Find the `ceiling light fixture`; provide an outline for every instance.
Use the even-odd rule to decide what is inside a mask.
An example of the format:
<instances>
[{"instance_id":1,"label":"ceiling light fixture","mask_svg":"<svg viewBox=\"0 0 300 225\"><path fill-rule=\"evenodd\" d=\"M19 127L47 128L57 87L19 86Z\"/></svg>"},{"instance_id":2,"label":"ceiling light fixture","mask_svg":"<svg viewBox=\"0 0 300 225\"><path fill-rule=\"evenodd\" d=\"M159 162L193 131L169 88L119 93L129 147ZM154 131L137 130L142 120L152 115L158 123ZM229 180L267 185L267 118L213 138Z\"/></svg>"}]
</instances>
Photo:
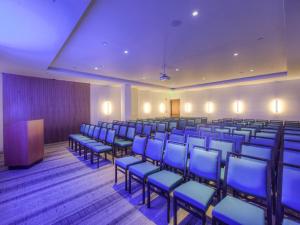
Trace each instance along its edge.
<instances>
[{"instance_id":1,"label":"ceiling light fixture","mask_svg":"<svg viewBox=\"0 0 300 225\"><path fill-rule=\"evenodd\" d=\"M254 72L254 69L250 69L250 72Z\"/></svg>"},{"instance_id":2,"label":"ceiling light fixture","mask_svg":"<svg viewBox=\"0 0 300 225\"><path fill-rule=\"evenodd\" d=\"M128 50L124 50L124 54L128 54L130 52Z\"/></svg>"},{"instance_id":3,"label":"ceiling light fixture","mask_svg":"<svg viewBox=\"0 0 300 225\"><path fill-rule=\"evenodd\" d=\"M99 68L98 67L94 67L94 70L98 70Z\"/></svg>"},{"instance_id":4,"label":"ceiling light fixture","mask_svg":"<svg viewBox=\"0 0 300 225\"><path fill-rule=\"evenodd\" d=\"M240 54L236 52L232 55L234 56L238 56Z\"/></svg>"},{"instance_id":5,"label":"ceiling light fixture","mask_svg":"<svg viewBox=\"0 0 300 225\"><path fill-rule=\"evenodd\" d=\"M199 14L197 10L196 10L192 12L192 16L195 17L199 15L197 14Z\"/></svg>"},{"instance_id":6,"label":"ceiling light fixture","mask_svg":"<svg viewBox=\"0 0 300 225\"><path fill-rule=\"evenodd\" d=\"M178 68L176 68L175 71L178 72L181 70Z\"/></svg>"}]
</instances>

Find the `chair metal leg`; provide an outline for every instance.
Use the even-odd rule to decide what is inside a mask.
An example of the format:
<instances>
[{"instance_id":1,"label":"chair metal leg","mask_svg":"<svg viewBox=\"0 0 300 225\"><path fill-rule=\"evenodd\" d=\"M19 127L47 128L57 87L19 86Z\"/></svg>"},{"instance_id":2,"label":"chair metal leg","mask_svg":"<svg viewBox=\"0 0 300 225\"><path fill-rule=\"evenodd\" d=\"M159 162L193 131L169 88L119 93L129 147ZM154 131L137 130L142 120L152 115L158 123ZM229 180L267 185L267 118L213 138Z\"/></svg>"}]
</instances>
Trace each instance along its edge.
<instances>
[{"instance_id":1,"label":"chair metal leg","mask_svg":"<svg viewBox=\"0 0 300 225\"><path fill-rule=\"evenodd\" d=\"M173 198L173 224L176 225L177 225L177 203L176 198ZM202 225L204 225L203 223Z\"/></svg>"},{"instance_id":2,"label":"chair metal leg","mask_svg":"<svg viewBox=\"0 0 300 225\"><path fill-rule=\"evenodd\" d=\"M81 145L79 143L79 156L81 156Z\"/></svg>"},{"instance_id":3,"label":"chair metal leg","mask_svg":"<svg viewBox=\"0 0 300 225\"><path fill-rule=\"evenodd\" d=\"M150 208L151 207L150 202L151 201L150 196L150 190L151 192L150 188L150 184L148 182L147 184L147 208Z\"/></svg>"},{"instance_id":4,"label":"chair metal leg","mask_svg":"<svg viewBox=\"0 0 300 225\"><path fill-rule=\"evenodd\" d=\"M129 173L129 179L128 183L129 182L128 187L128 191L131 195L131 180L132 176L130 172Z\"/></svg>"},{"instance_id":5,"label":"chair metal leg","mask_svg":"<svg viewBox=\"0 0 300 225\"><path fill-rule=\"evenodd\" d=\"M212 225L217 225L217 222L215 218L213 216L212 218Z\"/></svg>"},{"instance_id":6,"label":"chair metal leg","mask_svg":"<svg viewBox=\"0 0 300 225\"><path fill-rule=\"evenodd\" d=\"M142 192L143 204L145 204L145 180L143 180L142 188Z\"/></svg>"},{"instance_id":7,"label":"chair metal leg","mask_svg":"<svg viewBox=\"0 0 300 225\"><path fill-rule=\"evenodd\" d=\"M115 165L115 185L117 182L117 165Z\"/></svg>"},{"instance_id":8,"label":"chair metal leg","mask_svg":"<svg viewBox=\"0 0 300 225\"><path fill-rule=\"evenodd\" d=\"M167 221L169 224L170 220L170 195L168 192L167 199Z\"/></svg>"},{"instance_id":9,"label":"chair metal leg","mask_svg":"<svg viewBox=\"0 0 300 225\"><path fill-rule=\"evenodd\" d=\"M128 173L127 175L128 170L126 169L125 169L125 190L127 191L128 190L127 187L127 181Z\"/></svg>"},{"instance_id":10,"label":"chair metal leg","mask_svg":"<svg viewBox=\"0 0 300 225\"><path fill-rule=\"evenodd\" d=\"M205 212L202 216L202 225L205 225L206 223L206 216Z\"/></svg>"},{"instance_id":11,"label":"chair metal leg","mask_svg":"<svg viewBox=\"0 0 300 225\"><path fill-rule=\"evenodd\" d=\"M104 156L105 154L105 160L107 160L107 153L105 151Z\"/></svg>"},{"instance_id":12,"label":"chair metal leg","mask_svg":"<svg viewBox=\"0 0 300 225\"><path fill-rule=\"evenodd\" d=\"M91 164L93 164L93 156L94 154L92 150L90 156L91 154L90 162L91 160Z\"/></svg>"},{"instance_id":13,"label":"chair metal leg","mask_svg":"<svg viewBox=\"0 0 300 225\"><path fill-rule=\"evenodd\" d=\"M97 156L97 168L99 168L99 163L100 153L98 153Z\"/></svg>"}]
</instances>

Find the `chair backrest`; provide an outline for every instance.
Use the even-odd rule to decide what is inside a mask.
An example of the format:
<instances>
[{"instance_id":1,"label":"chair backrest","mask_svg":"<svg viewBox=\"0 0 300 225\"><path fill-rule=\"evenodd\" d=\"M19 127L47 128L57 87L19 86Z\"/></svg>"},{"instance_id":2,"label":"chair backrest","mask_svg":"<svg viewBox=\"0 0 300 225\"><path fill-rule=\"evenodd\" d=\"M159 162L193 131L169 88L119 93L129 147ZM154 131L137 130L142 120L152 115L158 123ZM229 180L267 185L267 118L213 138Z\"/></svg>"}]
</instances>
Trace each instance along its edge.
<instances>
[{"instance_id":1,"label":"chair backrest","mask_svg":"<svg viewBox=\"0 0 300 225\"><path fill-rule=\"evenodd\" d=\"M206 180L219 182L220 177L221 159L221 152L219 151L205 151L207 150L200 148L196 147L192 149L191 149L190 153L189 168L189 173L193 174L199 177L206 179Z\"/></svg>"},{"instance_id":2,"label":"chair backrest","mask_svg":"<svg viewBox=\"0 0 300 225\"><path fill-rule=\"evenodd\" d=\"M126 138L130 140L133 140L135 136L135 132L136 128L134 127L128 127L127 131Z\"/></svg>"},{"instance_id":3,"label":"chair backrest","mask_svg":"<svg viewBox=\"0 0 300 225\"><path fill-rule=\"evenodd\" d=\"M187 126L195 126L195 120L193 119L188 119L186 125Z\"/></svg>"},{"instance_id":4,"label":"chair backrest","mask_svg":"<svg viewBox=\"0 0 300 225\"><path fill-rule=\"evenodd\" d=\"M120 126L119 132L118 136L124 138L126 137L127 131L127 126L121 125L123 126Z\"/></svg>"},{"instance_id":5,"label":"chair backrest","mask_svg":"<svg viewBox=\"0 0 300 225\"><path fill-rule=\"evenodd\" d=\"M269 165L267 161L259 160L252 160L252 158L243 157L241 158L237 157L230 153L227 158L227 164L225 170L225 180L226 186L232 188L237 191L243 193L258 197L264 199L270 198L271 180L270 182L271 173Z\"/></svg>"},{"instance_id":6,"label":"chair backrest","mask_svg":"<svg viewBox=\"0 0 300 225\"><path fill-rule=\"evenodd\" d=\"M143 127L143 135L145 135L149 137L150 135L151 137L152 125L148 124L145 124Z\"/></svg>"},{"instance_id":7,"label":"chair backrest","mask_svg":"<svg viewBox=\"0 0 300 225\"><path fill-rule=\"evenodd\" d=\"M132 151L136 154L140 155L144 155L145 153L145 149L147 141L147 137L143 136L136 135L134 138L134 139L132 147Z\"/></svg>"},{"instance_id":8,"label":"chair backrest","mask_svg":"<svg viewBox=\"0 0 300 225\"><path fill-rule=\"evenodd\" d=\"M201 131L205 131L210 132L212 131L212 128L210 127L199 127L200 132Z\"/></svg>"},{"instance_id":9,"label":"chair backrest","mask_svg":"<svg viewBox=\"0 0 300 225\"><path fill-rule=\"evenodd\" d=\"M169 140L173 142L184 143L185 143L185 136L182 134L175 134L171 133L169 136Z\"/></svg>"},{"instance_id":10,"label":"chair backrest","mask_svg":"<svg viewBox=\"0 0 300 225\"><path fill-rule=\"evenodd\" d=\"M245 137L245 142L249 142L250 137L251 133L251 131L247 130L233 130L233 134L244 135Z\"/></svg>"},{"instance_id":11,"label":"chair backrest","mask_svg":"<svg viewBox=\"0 0 300 225\"><path fill-rule=\"evenodd\" d=\"M250 127L244 128L245 127L241 128L241 130L248 131L250 131L251 135L254 136L255 136L256 132L257 129L255 128L248 128Z\"/></svg>"},{"instance_id":12,"label":"chair backrest","mask_svg":"<svg viewBox=\"0 0 300 225\"><path fill-rule=\"evenodd\" d=\"M277 133L265 132L257 132L255 136L258 137L272 138L275 139L277 135Z\"/></svg>"},{"instance_id":13,"label":"chair backrest","mask_svg":"<svg viewBox=\"0 0 300 225\"><path fill-rule=\"evenodd\" d=\"M173 128L177 128L177 121L170 121L169 124L168 130L171 131L172 131Z\"/></svg>"},{"instance_id":14,"label":"chair backrest","mask_svg":"<svg viewBox=\"0 0 300 225\"><path fill-rule=\"evenodd\" d=\"M112 129L113 125L112 123L108 123L107 126L108 129Z\"/></svg>"},{"instance_id":15,"label":"chair backrest","mask_svg":"<svg viewBox=\"0 0 300 225\"><path fill-rule=\"evenodd\" d=\"M166 130L166 124L164 123L159 123L157 126L157 131L161 132L165 132Z\"/></svg>"},{"instance_id":16,"label":"chair backrest","mask_svg":"<svg viewBox=\"0 0 300 225\"><path fill-rule=\"evenodd\" d=\"M300 186L300 167L298 166L294 166L286 164L283 164L280 169L280 176L278 180L279 194L280 203L281 203L283 207L286 207L295 211L300 214L300 200L299 202L300 196L299 188Z\"/></svg>"},{"instance_id":17,"label":"chair backrest","mask_svg":"<svg viewBox=\"0 0 300 225\"><path fill-rule=\"evenodd\" d=\"M146 157L151 159L155 161L160 161L162 160L164 145L164 140L156 139L148 139L147 144L145 155Z\"/></svg>"},{"instance_id":18,"label":"chair backrest","mask_svg":"<svg viewBox=\"0 0 300 225\"><path fill-rule=\"evenodd\" d=\"M233 141L235 144L235 152L239 153L241 150L241 146L245 141L245 135L233 134L224 134L222 139L225 140Z\"/></svg>"},{"instance_id":19,"label":"chair backrest","mask_svg":"<svg viewBox=\"0 0 300 225\"><path fill-rule=\"evenodd\" d=\"M284 140L299 141L300 141L300 135L285 134L284 135Z\"/></svg>"},{"instance_id":20,"label":"chair backrest","mask_svg":"<svg viewBox=\"0 0 300 225\"><path fill-rule=\"evenodd\" d=\"M112 130L113 128L116 132L116 136L117 135L119 134L119 130L120 126L119 124L114 124Z\"/></svg>"},{"instance_id":21,"label":"chair backrest","mask_svg":"<svg viewBox=\"0 0 300 225\"><path fill-rule=\"evenodd\" d=\"M233 130L236 130L238 128L235 126L225 126L223 127L230 130L230 133L233 133Z\"/></svg>"},{"instance_id":22,"label":"chair backrest","mask_svg":"<svg viewBox=\"0 0 300 225\"><path fill-rule=\"evenodd\" d=\"M206 143L206 139L202 137L190 136L188 136L187 139L188 151L191 152L191 151L195 146L200 147L206 149L207 144Z\"/></svg>"},{"instance_id":23,"label":"chair backrest","mask_svg":"<svg viewBox=\"0 0 300 225\"><path fill-rule=\"evenodd\" d=\"M278 133L278 129L266 128L262 129L261 128L260 132L273 133Z\"/></svg>"},{"instance_id":24,"label":"chair backrest","mask_svg":"<svg viewBox=\"0 0 300 225\"><path fill-rule=\"evenodd\" d=\"M180 129L184 129L186 127L187 121L184 119L180 119L178 122L178 128Z\"/></svg>"},{"instance_id":25,"label":"chair backrest","mask_svg":"<svg viewBox=\"0 0 300 225\"><path fill-rule=\"evenodd\" d=\"M107 128L107 122L103 122L101 125L101 127L103 127Z\"/></svg>"},{"instance_id":26,"label":"chair backrest","mask_svg":"<svg viewBox=\"0 0 300 225\"><path fill-rule=\"evenodd\" d=\"M168 141L166 144L165 151L163 159L164 164L165 164L168 166L181 170L185 172L186 168L187 156L187 147L185 144L170 142L172 141Z\"/></svg>"},{"instance_id":27,"label":"chair backrest","mask_svg":"<svg viewBox=\"0 0 300 225\"><path fill-rule=\"evenodd\" d=\"M217 128L216 127L215 132L226 134L229 134L230 133L230 129L224 128Z\"/></svg>"},{"instance_id":28,"label":"chair backrest","mask_svg":"<svg viewBox=\"0 0 300 225\"><path fill-rule=\"evenodd\" d=\"M267 146L271 147L275 147L277 144L276 140L274 138L258 137L251 136L250 139L249 143L252 144Z\"/></svg>"},{"instance_id":29,"label":"chair backrest","mask_svg":"<svg viewBox=\"0 0 300 225\"><path fill-rule=\"evenodd\" d=\"M165 132L156 132L154 136L155 139L159 139L165 141L167 138L168 134Z\"/></svg>"},{"instance_id":30,"label":"chair backrest","mask_svg":"<svg viewBox=\"0 0 300 225\"><path fill-rule=\"evenodd\" d=\"M100 133L100 129L102 129L98 126L95 126L93 134L93 139L98 139Z\"/></svg>"},{"instance_id":31,"label":"chair backrest","mask_svg":"<svg viewBox=\"0 0 300 225\"><path fill-rule=\"evenodd\" d=\"M286 148L291 149L295 149L300 150L300 141L296 141L284 140L283 144L283 148L286 149Z\"/></svg>"},{"instance_id":32,"label":"chair backrest","mask_svg":"<svg viewBox=\"0 0 300 225\"><path fill-rule=\"evenodd\" d=\"M98 126L102 127L102 123L104 123L102 121L98 121Z\"/></svg>"},{"instance_id":33,"label":"chair backrest","mask_svg":"<svg viewBox=\"0 0 300 225\"><path fill-rule=\"evenodd\" d=\"M84 130L84 135L88 135L89 129L90 129L90 125L88 124L86 124Z\"/></svg>"},{"instance_id":34,"label":"chair backrest","mask_svg":"<svg viewBox=\"0 0 300 225\"><path fill-rule=\"evenodd\" d=\"M138 134L138 135L142 134L143 128L143 124L139 122L140 123L136 123L136 134Z\"/></svg>"},{"instance_id":35,"label":"chair backrest","mask_svg":"<svg viewBox=\"0 0 300 225\"><path fill-rule=\"evenodd\" d=\"M300 166L300 150L290 149L283 149L282 156L283 154L282 159L282 161L287 164L293 165Z\"/></svg>"},{"instance_id":36,"label":"chair backrest","mask_svg":"<svg viewBox=\"0 0 300 225\"><path fill-rule=\"evenodd\" d=\"M157 123L153 122L151 124L151 130L152 132L156 132L156 124Z\"/></svg>"},{"instance_id":37,"label":"chair backrest","mask_svg":"<svg viewBox=\"0 0 300 225\"><path fill-rule=\"evenodd\" d=\"M111 129L110 128L107 132L106 141L106 143L113 145L115 140L116 132L115 130Z\"/></svg>"},{"instance_id":38,"label":"chair backrest","mask_svg":"<svg viewBox=\"0 0 300 225\"><path fill-rule=\"evenodd\" d=\"M300 131L298 130L284 130L284 134L289 134L296 135L300 135Z\"/></svg>"},{"instance_id":39,"label":"chair backrest","mask_svg":"<svg viewBox=\"0 0 300 225\"><path fill-rule=\"evenodd\" d=\"M93 134L95 126L94 125L90 125L90 128L88 132L88 137L91 137L92 139L93 135Z\"/></svg>"},{"instance_id":40,"label":"chair backrest","mask_svg":"<svg viewBox=\"0 0 300 225\"><path fill-rule=\"evenodd\" d=\"M262 146L250 144L243 144L241 148L241 154L244 155L250 156L262 159L268 160L272 160L273 158L273 151L272 147Z\"/></svg>"},{"instance_id":41,"label":"chair backrest","mask_svg":"<svg viewBox=\"0 0 300 225\"><path fill-rule=\"evenodd\" d=\"M193 129L188 129L186 128L184 132L184 135L187 136L199 136L200 138L200 134L199 130L195 129L197 128Z\"/></svg>"},{"instance_id":42,"label":"chair backrest","mask_svg":"<svg viewBox=\"0 0 300 225\"><path fill-rule=\"evenodd\" d=\"M227 153L229 152L233 152L235 151L234 146L235 148L235 143L232 141L213 139L211 139L209 143L209 150L220 150L222 152L221 157L222 164L226 162Z\"/></svg>"},{"instance_id":43,"label":"chair backrest","mask_svg":"<svg viewBox=\"0 0 300 225\"><path fill-rule=\"evenodd\" d=\"M83 134L84 134L85 127L86 125L85 124L81 124L80 127L80 133Z\"/></svg>"},{"instance_id":44,"label":"chair backrest","mask_svg":"<svg viewBox=\"0 0 300 225\"><path fill-rule=\"evenodd\" d=\"M107 132L107 128L103 127L102 127L100 131L99 140L104 142L106 140Z\"/></svg>"},{"instance_id":45,"label":"chair backrest","mask_svg":"<svg viewBox=\"0 0 300 225\"><path fill-rule=\"evenodd\" d=\"M178 134L183 135L184 134L184 130L179 129L175 128L174 127L171 131L172 134Z\"/></svg>"}]
</instances>

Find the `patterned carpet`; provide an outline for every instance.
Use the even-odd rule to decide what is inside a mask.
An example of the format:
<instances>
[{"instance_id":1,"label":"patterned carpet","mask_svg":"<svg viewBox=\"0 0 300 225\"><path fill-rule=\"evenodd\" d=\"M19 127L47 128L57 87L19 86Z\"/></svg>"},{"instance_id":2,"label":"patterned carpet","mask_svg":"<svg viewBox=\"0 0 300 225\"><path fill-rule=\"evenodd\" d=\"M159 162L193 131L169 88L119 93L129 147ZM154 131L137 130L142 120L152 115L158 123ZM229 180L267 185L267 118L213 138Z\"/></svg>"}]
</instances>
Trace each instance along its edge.
<instances>
[{"instance_id":1,"label":"patterned carpet","mask_svg":"<svg viewBox=\"0 0 300 225\"><path fill-rule=\"evenodd\" d=\"M122 175L119 175L119 183L114 186L114 170L110 161L102 160L98 169L95 162L92 166L88 160L85 160L67 148L67 142L48 145L45 148L45 156L44 161L28 169L12 170L8 170L3 164L3 154L0 154L0 224L85 224L83 225L96 224L167 224L166 217L166 200L153 194L152 208L148 210L146 206L141 204L141 190L139 184L133 182L133 194L131 195L124 190L124 180ZM181 210L179 212L179 221L182 224L201 224L198 219Z\"/></svg>"}]
</instances>

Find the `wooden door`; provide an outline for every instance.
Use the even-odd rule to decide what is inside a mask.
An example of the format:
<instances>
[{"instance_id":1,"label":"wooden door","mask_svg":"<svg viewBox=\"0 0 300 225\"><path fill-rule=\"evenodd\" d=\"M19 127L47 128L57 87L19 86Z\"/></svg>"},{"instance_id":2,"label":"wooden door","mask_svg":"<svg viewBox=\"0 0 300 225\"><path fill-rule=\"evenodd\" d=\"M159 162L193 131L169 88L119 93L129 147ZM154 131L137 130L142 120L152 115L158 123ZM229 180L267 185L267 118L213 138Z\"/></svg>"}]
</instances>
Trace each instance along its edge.
<instances>
[{"instance_id":1,"label":"wooden door","mask_svg":"<svg viewBox=\"0 0 300 225\"><path fill-rule=\"evenodd\" d=\"M180 99L172 99L174 100L170 100L170 108L171 110L170 109L171 115L169 116L174 117L180 117Z\"/></svg>"}]
</instances>

